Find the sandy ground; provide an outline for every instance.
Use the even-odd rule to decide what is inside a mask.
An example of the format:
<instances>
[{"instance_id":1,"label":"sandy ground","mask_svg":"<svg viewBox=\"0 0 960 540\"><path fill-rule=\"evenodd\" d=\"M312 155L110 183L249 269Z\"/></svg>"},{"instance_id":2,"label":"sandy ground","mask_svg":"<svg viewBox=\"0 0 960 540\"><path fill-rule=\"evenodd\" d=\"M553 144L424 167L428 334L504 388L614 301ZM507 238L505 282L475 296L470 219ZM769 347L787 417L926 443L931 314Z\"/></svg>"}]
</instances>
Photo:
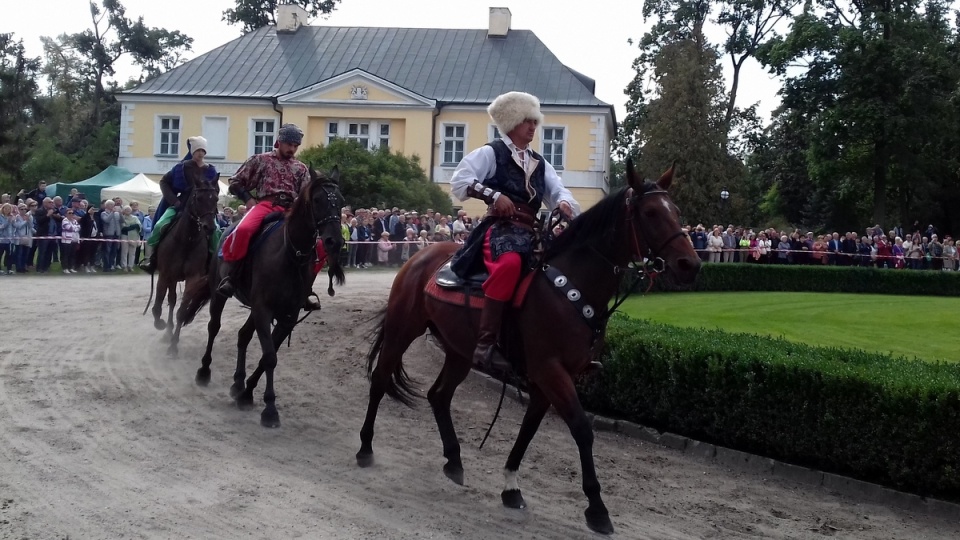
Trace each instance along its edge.
<instances>
[{"instance_id":1,"label":"sandy ground","mask_svg":"<svg viewBox=\"0 0 960 540\"><path fill-rule=\"evenodd\" d=\"M179 358L170 359L149 317L140 317L149 287L147 276L0 277L0 435L0 538L378 538L592 538L582 519L586 505L574 443L564 424L548 414L521 468L521 485L529 507L521 511L501 507L502 467L522 416L522 406L509 400L484 450L476 449L496 406L497 394L470 377L454 399L454 418L462 440L466 485L460 488L442 475L441 443L427 403L411 410L386 399L381 407L375 440L376 466L358 469L354 456L368 395L363 356L368 347L366 322L385 301L393 276L390 272L352 271L345 286L293 334L292 347L281 349L276 384L282 427L271 431L258 425L262 383L255 411L237 411L228 395L235 359L235 335L245 311L230 302L215 352L212 385L202 389L192 382L206 336L206 313L183 333ZM960 537L959 525L841 497L824 490L719 467L672 450L644 444L614 434L600 433L594 445L600 479L618 538L948 538ZM418 340L406 355L407 367L424 390L439 371L441 356L426 340Z\"/></svg>"}]
</instances>

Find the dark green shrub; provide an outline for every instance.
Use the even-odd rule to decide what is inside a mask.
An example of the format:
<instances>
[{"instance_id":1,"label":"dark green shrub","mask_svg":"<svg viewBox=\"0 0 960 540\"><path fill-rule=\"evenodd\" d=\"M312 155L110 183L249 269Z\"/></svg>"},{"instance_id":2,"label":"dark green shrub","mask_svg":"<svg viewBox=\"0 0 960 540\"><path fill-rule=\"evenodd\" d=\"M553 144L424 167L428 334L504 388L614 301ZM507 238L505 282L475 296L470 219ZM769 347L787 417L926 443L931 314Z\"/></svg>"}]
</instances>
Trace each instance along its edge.
<instances>
[{"instance_id":1,"label":"dark green shrub","mask_svg":"<svg viewBox=\"0 0 960 540\"><path fill-rule=\"evenodd\" d=\"M960 365L931 364L853 350L820 348L743 334L671 327L617 316L612 319L608 329L603 371L580 383L584 406L593 411L726 446L922 494L958 498L960 486Z\"/></svg>"},{"instance_id":2,"label":"dark green shrub","mask_svg":"<svg viewBox=\"0 0 960 540\"><path fill-rule=\"evenodd\" d=\"M924 271L825 266L805 266L715 263L703 265L695 285L689 290L701 292L751 291L804 292L829 292L914 295L960 296L960 272ZM656 280L653 291L671 291L669 279Z\"/></svg>"}]
</instances>

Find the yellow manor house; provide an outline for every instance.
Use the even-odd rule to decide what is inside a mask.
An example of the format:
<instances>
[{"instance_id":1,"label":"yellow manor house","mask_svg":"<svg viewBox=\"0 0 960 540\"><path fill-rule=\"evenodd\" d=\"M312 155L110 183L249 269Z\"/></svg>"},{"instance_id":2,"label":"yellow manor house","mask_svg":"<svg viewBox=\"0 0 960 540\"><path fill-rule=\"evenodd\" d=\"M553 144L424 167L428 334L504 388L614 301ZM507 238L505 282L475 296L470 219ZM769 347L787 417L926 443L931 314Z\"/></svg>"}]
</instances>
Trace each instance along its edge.
<instances>
[{"instance_id":1,"label":"yellow manor house","mask_svg":"<svg viewBox=\"0 0 960 540\"><path fill-rule=\"evenodd\" d=\"M248 156L271 150L280 124L294 122L306 131L302 148L325 144L335 136L353 139L371 148L387 146L394 152L419 156L429 178L449 191L449 181L457 163L468 152L499 136L485 109L495 97L510 90L526 91L539 97L545 121L532 145L551 163L585 209L609 192L610 141L616 122L613 107L594 97L595 81L563 65L530 30L511 30L511 14L508 8L491 8L487 30L342 27L302 25L308 14L299 6L279 5L276 26L267 26L249 33L118 96L122 106L118 165L158 180L186 153L186 138L201 133L208 141L208 159L226 177L233 174ZM482 213L483 203L475 200L453 202L474 214Z\"/></svg>"}]
</instances>

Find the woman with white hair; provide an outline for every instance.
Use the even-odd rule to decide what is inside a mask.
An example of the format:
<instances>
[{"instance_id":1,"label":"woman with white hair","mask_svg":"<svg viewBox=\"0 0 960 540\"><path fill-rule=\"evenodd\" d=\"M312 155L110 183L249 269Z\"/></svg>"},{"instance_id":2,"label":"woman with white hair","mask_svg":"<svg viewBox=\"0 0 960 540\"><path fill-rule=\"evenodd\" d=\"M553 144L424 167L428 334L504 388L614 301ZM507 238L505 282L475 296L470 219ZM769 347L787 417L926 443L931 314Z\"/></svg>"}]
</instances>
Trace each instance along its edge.
<instances>
[{"instance_id":1,"label":"woman with white hair","mask_svg":"<svg viewBox=\"0 0 960 540\"><path fill-rule=\"evenodd\" d=\"M136 262L136 251L139 243L142 226L137 216L133 214L132 207L128 205L123 207L122 211L121 244L121 269L126 272L131 273Z\"/></svg>"}]
</instances>

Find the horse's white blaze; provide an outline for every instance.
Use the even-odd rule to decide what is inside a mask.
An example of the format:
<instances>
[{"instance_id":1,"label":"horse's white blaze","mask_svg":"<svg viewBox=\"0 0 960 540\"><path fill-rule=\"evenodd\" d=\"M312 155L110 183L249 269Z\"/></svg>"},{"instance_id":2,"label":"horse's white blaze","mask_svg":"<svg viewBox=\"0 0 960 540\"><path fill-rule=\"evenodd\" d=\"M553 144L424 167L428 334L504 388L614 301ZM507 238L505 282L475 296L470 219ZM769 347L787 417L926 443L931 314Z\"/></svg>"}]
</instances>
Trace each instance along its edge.
<instances>
[{"instance_id":1,"label":"horse's white blaze","mask_svg":"<svg viewBox=\"0 0 960 540\"><path fill-rule=\"evenodd\" d=\"M665 208L669 213L672 209L670 203L666 198L662 198L661 203Z\"/></svg>"},{"instance_id":2,"label":"horse's white blaze","mask_svg":"<svg viewBox=\"0 0 960 540\"><path fill-rule=\"evenodd\" d=\"M518 479L518 471L511 471L505 468L504 470L505 486L504 491L519 490Z\"/></svg>"}]
</instances>

